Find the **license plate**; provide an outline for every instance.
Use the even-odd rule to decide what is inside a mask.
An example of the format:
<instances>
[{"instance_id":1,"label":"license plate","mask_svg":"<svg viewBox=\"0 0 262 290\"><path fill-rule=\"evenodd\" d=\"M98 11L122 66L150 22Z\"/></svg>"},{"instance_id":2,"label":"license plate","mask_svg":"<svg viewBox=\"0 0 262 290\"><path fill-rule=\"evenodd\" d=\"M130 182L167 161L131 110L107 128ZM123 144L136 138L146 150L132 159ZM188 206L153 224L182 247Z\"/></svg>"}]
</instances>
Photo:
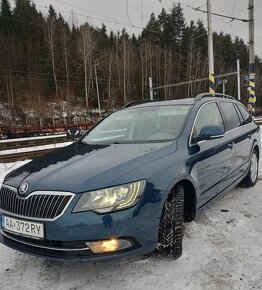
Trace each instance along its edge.
<instances>
[{"instance_id":1,"label":"license plate","mask_svg":"<svg viewBox=\"0 0 262 290\"><path fill-rule=\"evenodd\" d=\"M2 228L7 231L14 234L25 236L30 238L39 239L44 239L44 225L43 223L39 223L23 220L18 219L2 215Z\"/></svg>"}]
</instances>

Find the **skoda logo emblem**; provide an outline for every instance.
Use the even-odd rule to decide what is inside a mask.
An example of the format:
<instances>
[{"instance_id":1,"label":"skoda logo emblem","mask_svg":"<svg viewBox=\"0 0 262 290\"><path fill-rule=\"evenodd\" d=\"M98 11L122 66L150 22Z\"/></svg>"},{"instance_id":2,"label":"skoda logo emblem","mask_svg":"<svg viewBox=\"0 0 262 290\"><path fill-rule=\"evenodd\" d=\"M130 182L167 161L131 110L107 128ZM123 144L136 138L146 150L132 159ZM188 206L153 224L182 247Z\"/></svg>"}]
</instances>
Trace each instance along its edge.
<instances>
[{"instance_id":1,"label":"skoda logo emblem","mask_svg":"<svg viewBox=\"0 0 262 290\"><path fill-rule=\"evenodd\" d=\"M26 193L28 189L29 186L28 183L24 183L20 185L19 189L19 193L22 195Z\"/></svg>"}]
</instances>

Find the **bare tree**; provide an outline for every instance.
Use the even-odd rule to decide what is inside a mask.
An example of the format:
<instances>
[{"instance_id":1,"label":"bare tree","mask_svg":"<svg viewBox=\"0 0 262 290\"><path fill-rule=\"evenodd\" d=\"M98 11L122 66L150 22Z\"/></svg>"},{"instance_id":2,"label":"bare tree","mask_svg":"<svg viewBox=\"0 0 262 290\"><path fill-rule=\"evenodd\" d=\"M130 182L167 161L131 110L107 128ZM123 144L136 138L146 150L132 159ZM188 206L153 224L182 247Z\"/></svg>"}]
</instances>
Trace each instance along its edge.
<instances>
[{"instance_id":1,"label":"bare tree","mask_svg":"<svg viewBox=\"0 0 262 290\"><path fill-rule=\"evenodd\" d=\"M165 46L164 51L164 84L166 87L167 83L167 49ZM164 91L165 99L167 99L167 89L165 86Z\"/></svg>"},{"instance_id":2,"label":"bare tree","mask_svg":"<svg viewBox=\"0 0 262 290\"><path fill-rule=\"evenodd\" d=\"M144 61L142 47L140 49L141 68L141 79L142 95L142 99L144 99Z\"/></svg>"},{"instance_id":3,"label":"bare tree","mask_svg":"<svg viewBox=\"0 0 262 290\"><path fill-rule=\"evenodd\" d=\"M94 42L91 29L88 23L86 23L80 27L80 28L79 49L81 57L83 61L85 78L85 98L86 106L87 110L89 107L89 103L90 83L92 75L92 54L95 47L95 42Z\"/></svg>"},{"instance_id":4,"label":"bare tree","mask_svg":"<svg viewBox=\"0 0 262 290\"><path fill-rule=\"evenodd\" d=\"M111 50L109 64L109 72L108 87L108 99L110 105L111 103L111 85L112 73L112 69L113 53L113 47Z\"/></svg>"},{"instance_id":5,"label":"bare tree","mask_svg":"<svg viewBox=\"0 0 262 290\"><path fill-rule=\"evenodd\" d=\"M189 78L188 81L191 81L192 79L192 71L193 55L193 39L191 39L188 54L189 55L187 67L187 74ZM192 93L192 85L193 84L189 83L187 91L187 95L188 99L190 97L190 93Z\"/></svg>"},{"instance_id":6,"label":"bare tree","mask_svg":"<svg viewBox=\"0 0 262 290\"><path fill-rule=\"evenodd\" d=\"M126 38L124 33L123 38L122 48L123 64L123 87L124 99L124 103L128 102L127 101L126 88L126 65L127 55Z\"/></svg>"},{"instance_id":7,"label":"bare tree","mask_svg":"<svg viewBox=\"0 0 262 290\"><path fill-rule=\"evenodd\" d=\"M68 43L70 36L69 31L68 31L66 26L64 25L61 26L62 34L62 39L64 54L65 65L66 73L66 100L69 101L69 91L70 81L69 77L68 60Z\"/></svg>"},{"instance_id":8,"label":"bare tree","mask_svg":"<svg viewBox=\"0 0 262 290\"><path fill-rule=\"evenodd\" d=\"M55 19L52 18L54 17L49 16L47 20L47 27L46 36L48 44L50 49L51 55L52 65L54 80L55 81L56 95L58 98L58 87L56 74L55 65L54 51L55 47L55 24L56 26Z\"/></svg>"},{"instance_id":9,"label":"bare tree","mask_svg":"<svg viewBox=\"0 0 262 290\"><path fill-rule=\"evenodd\" d=\"M14 106L14 99L13 86L11 73L9 71L9 75L10 89L11 103L12 109Z\"/></svg>"},{"instance_id":10,"label":"bare tree","mask_svg":"<svg viewBox=\"0 0 262 290\"><path fill-rule=\"evenodd\" d=\"M118 83L118 88L120 92L121 89L121 79L120 72L119 57L119 34L117 35L116 46L116 61L117 67Z\"/></svg>"},{"instance_id":11,"label":"bare tree","mask_svg":"<svg viewBox=\"0 0 262 290\"><path fill-rule=\"evenodd\" d=\"M120 40L120 51L122 59L123 69L123 99L124 103L126 103L128 98L127 97L127 88L130 87L132 71L131 65L132 63L131 59L132 55L132 51L131 44L128 34L127 34L125 29L123 29L122 32Z\"/></svg>"}]
</instances>

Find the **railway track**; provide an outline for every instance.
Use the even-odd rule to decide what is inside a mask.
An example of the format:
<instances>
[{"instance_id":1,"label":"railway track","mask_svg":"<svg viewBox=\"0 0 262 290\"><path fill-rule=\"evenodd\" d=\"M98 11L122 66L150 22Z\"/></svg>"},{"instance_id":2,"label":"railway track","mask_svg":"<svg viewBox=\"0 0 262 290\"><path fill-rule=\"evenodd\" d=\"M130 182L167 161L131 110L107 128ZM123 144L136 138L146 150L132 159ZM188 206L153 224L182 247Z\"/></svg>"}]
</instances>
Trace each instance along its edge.
<instances>
[{"instance_id":1,"label":"railway track","mask_svg":"<svg viewBox=\"0 0 262 290\"><path fill-rule=\"evenodd\" d=\"M69 141L69 140L65 134L63 135L59 135L38 137L28 138L12 139L8 139L0 140L0 145L1 151L6 150L24 148L26 148L38 146L42 146L52 144L56 144L63 143Z\"/></svg>"},{"instance_id":2,"label":"railway track","mask_svg":"<svg viewBox=\"0 0 262 290\"><path fill-rule=\"evenodd\" d=\"M26 160L30 160L35 158L39 156L42 156L49 153L54 151L64 146L65 145L61 143L69 144L67 142L74 141L67 138L66 134L61 135L45 136L28 138L14 139L0 140L0 151L2 151L0 155L0 163L7 163ZM24 152L19 152L19 149L24 149ZM50 148L43 148L42 146L48 147ZM51 149L50 147L50 146L54 145ZM13 152L17 150L17 152ZM32 150L29 149L32 148ZM56 147L57 144L57 149Z\"/></svg>"},{"instance_id":3,"label":"railway track","mask_svg":"<svg viewBox=\"0 0 262 290\"><path fill-rule=\"evenodd\" d=\"M255 122L259 125L262 125L262 117L258 117L260 118L255 118Z\"/></svg>"},{"instance_id":4,"label":"railway track","mask_svg":"<svg viewBox=\"0 0 262 290\"><path fill-rule=\"evenodd\" d=\"M53 152L59 148L54 148L52 149L38 150L34 151L24 152L13 154L0 155L0 163L7 163L19 161L28 160L34 159L34 158L45 155L49 153Z\"/></svg>"}]
</instances>

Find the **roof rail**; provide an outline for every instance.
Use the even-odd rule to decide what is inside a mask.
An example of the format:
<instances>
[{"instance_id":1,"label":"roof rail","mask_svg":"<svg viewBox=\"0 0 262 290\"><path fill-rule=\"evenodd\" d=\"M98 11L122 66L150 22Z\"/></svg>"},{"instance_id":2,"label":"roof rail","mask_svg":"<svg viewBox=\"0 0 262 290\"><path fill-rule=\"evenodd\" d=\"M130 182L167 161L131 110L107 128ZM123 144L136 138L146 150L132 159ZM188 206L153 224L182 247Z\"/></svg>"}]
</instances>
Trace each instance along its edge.
<instances>
[{"instance_id":1,"label":"roof rail","mask_svg":"<svg viewBox=\"0 0 262 290\"><path fill-rule=\"evenodd\" d=\"M133 106L142 104L152 102L151 100L136 100L138 101L133 101L123 106L122 109L125 108L132 107Z\"/></svg>"},{"instance_id":2,"label":"roof rail","mask_svg":"<svg viewBox=\"0 0 262 290\"><path fill-rule=\"evenodd\" d=\"M235 98L231 96L219 93L211 94L213 93L204 93L197 95L194 100L197 101L199 101L206 97L217 97L229 99L235 100Z\"/></svg>"}]
</instances>

